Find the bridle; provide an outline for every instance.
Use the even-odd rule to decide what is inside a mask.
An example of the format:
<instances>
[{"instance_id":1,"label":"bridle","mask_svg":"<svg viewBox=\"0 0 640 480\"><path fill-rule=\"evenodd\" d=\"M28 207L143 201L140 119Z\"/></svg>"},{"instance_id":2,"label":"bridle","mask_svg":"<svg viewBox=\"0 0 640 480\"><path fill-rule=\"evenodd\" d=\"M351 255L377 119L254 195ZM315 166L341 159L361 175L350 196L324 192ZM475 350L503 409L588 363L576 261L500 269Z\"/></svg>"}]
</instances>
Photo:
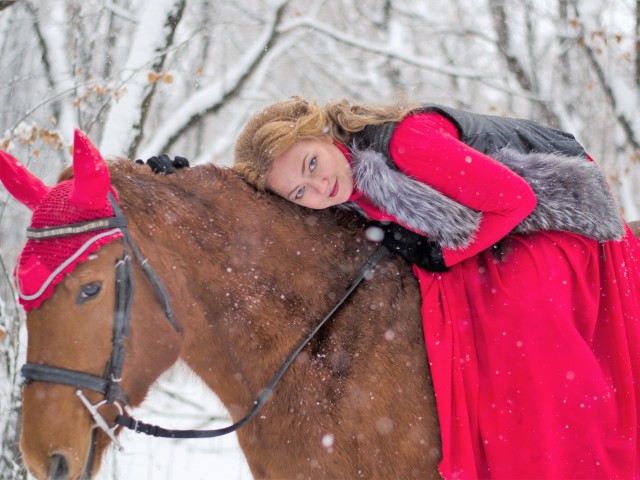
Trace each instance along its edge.
<instances>
[{"instance_id":1,"label":"bridle","mask_svg":"<svg viewBox=\"0 0 640 480\"><path fill-rule=\"evenodd\" d=\"M264 405L276 385L295 358L346 300L364 278L368 277L375 267L390 252L381 245L371 257L367 259L338 302L297 347L292 352L254 402L251 410L239 421L227 427L211 430L172 430L144 423L133 418L126 414L127 397L121 388L121 377L124 364L126 339L129 333L131 308L134 292L133 271L130 250L152 285L167 318L177 333L181 330L174 316L167 291L162 282L134 242L128 229L127 221L113 196L110 192L109 199L114 213L113 217L55 227L38 229L27 229L28 238L53 238L109 228L118 228L122 233L123 253L116 265L115 284L115 304L113 328L112 352L102 377L82 372L41 364L26 363L20 370L26 384L37 381L67 385L77 387L76 394L89 412L96 426L106 433L119 450L123 450L116 436L116 430L120 425L136 432L158 437L177 438L211 438L234 432L254 417ZM112 428L97 410L104 404L114 405L119 411ZM105 399L93 405L83 393L82 388L102 394Z\"/></svg>"},{"instance_id":2,"label":"bridle","mask_svg":"<svg viewBox=\"0 0 640 480\"><path fill-rule=\"evenodd\" d=\"M76 394L90 413L96 425L110 437L118 449L123 450L115 435L116 425L110 428L97 409L105 404L115 405L121 416L125 415L124 408L127 404L127 398L120 385L124 363L126 339L129 333L131 308L134 291L133 272L130 251L138 262L152 285L170 323L177 332L181 331L174 317L166 289L131 237L127 227L127 221L113 195L109 193L109 200L114 213L113 217L55 227L27 230L27 237L40 239L60 238L68 235L112 228L118 229L122 232L123 252L115 267L115 300L112 345L112 352L102 377L87 373L41 364L26 363L20 371L27 385L35 380L78 387ZM95 405L91 404L80 388L100 393L106 398Z\"/></svg>"}]
</instances>

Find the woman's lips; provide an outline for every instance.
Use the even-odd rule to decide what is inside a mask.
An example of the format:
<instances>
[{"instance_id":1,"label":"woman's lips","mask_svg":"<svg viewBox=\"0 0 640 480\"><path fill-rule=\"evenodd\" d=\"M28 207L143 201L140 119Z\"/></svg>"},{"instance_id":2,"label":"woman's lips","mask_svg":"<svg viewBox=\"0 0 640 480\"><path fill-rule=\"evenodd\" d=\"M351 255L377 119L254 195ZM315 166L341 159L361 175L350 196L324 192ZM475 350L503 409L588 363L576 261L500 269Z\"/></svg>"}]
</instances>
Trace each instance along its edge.
<instances>
[{"instance_id":1,"label":"woman's lips","mask_svg":"<svg viewBox=\"0 0 640 480\"><path fill-rule=\"evenodd\" d=\"M338 180L336 180L335 184L332 190L329 195L329 197L333 197L336 196L339 190L339 187Z\"/></svg>"}]
</instances>

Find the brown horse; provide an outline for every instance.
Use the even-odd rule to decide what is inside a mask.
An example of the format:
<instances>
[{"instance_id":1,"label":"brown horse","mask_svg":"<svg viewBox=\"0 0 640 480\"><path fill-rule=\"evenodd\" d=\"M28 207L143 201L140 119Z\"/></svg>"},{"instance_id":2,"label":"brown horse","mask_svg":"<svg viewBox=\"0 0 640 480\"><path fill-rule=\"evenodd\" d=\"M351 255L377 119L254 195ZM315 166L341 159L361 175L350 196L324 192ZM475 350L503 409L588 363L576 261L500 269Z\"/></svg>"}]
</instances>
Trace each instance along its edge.
<instances>
[{"instance_id":1,"label":"brown horse","mask_svg":"<svg viewBox=\"0 0 640 480\"><path fill-rule=\"evenodd\" d=\"M135 288L121 386L131 406L139 405L158 376L181 358L223 402L235 422L247 413L255 398L294 347L307 335L338 299L376 246L366 241L362 221L344 212L307 210L272 195L258 193L232 171L206 164L165 177L152 174L148 167L121 160L109 163L110 176L133 238L168 290L179 332L167 320L152 286L136 263L133 272ZM384 260L297 358L273 392L263 411L236 433L253 475L258 478L435 478L441 453L436 409L421 326L419 287L410 267L397 257ZM123 240L116 240L100 248L56 286L53 295L27 314L28 362L102 375L112 350L116 266L123 251ZM72 386L34 380L24 388L21 448L28 468L38 478L82 479L96 472L110 439L98 429ZM99 412L111 426L118 411L113 405L104 405ZM94 405L104 397L88 390L83 393Z\"/></svg>"}]
</instances>

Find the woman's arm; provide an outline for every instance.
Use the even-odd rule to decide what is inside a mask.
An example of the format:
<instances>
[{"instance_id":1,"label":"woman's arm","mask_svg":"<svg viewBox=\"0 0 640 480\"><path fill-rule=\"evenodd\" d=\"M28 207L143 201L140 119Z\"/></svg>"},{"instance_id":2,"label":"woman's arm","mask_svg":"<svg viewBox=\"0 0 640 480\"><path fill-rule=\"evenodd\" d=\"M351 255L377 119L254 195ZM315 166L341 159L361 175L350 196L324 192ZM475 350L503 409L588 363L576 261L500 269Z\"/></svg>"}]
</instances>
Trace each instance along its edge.
<instances>
[{"instance_id":1,"label":"woman's arm","mask_svg":"<svg viewBox=\"0 0 640 480\"><path fill-rule=\"evenodd\" d=\"M422 113L407 117L397 127L390 141L389 152L394 162L401 171L437 190L461 204L482 212L480 226L471 244L463 249L443 249L444 259L447 266L451 266L492 246L506 235L536 207L536 197L531 188L525 180L498 162L461 142L455 126L447 119L437 113Z\"/></svg>"}]
</instances>

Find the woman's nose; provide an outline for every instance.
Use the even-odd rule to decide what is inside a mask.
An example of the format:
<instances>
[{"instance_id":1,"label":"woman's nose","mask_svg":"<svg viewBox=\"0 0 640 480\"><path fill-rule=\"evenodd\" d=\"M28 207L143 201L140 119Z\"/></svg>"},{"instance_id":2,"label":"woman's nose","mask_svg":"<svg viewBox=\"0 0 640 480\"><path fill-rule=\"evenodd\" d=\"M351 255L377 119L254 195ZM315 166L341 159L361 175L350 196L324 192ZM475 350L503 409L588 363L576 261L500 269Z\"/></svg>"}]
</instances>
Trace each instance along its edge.
<instances>
[{"instance_id":1,"label":"woman's nose","mask_svg":"<svg viewBox=\"0 0 640 480\"><path fill-rule=\"evenodd\" d=\"M312 184L315 190L320 194L324 194L326 191L328 187L329 183L327 178L325 177L317 177L313 179Z\"/></svg>"}]
</instances>

